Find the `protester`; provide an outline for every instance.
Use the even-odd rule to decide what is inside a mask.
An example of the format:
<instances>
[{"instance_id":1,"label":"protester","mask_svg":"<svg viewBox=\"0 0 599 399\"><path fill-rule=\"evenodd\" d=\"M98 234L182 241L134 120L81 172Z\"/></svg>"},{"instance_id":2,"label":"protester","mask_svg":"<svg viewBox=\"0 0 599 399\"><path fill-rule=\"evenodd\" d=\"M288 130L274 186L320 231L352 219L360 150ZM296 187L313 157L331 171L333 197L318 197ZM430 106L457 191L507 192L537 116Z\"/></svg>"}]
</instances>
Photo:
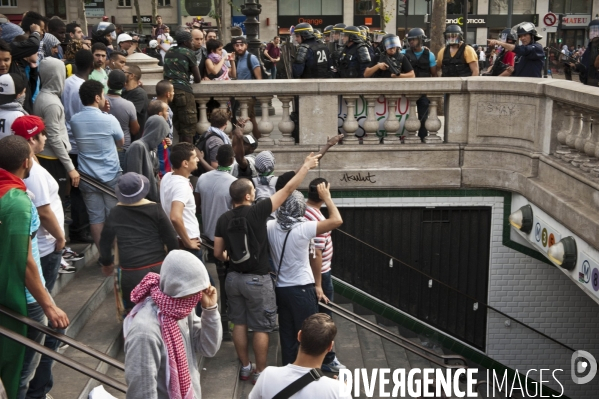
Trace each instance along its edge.
<instances>
[{"instance_id":1,"label":"protester","mask_svg":"<svg viewBox=\"0 0 599 399\"><path fill-rule=\"evenodd\" d=\"M38 52L40 45L40 39L41 29L39 25L32 23L29 28L30 33L27 39L18 42L16 41L10 42L11 50L12 60L9 72L15 73L19 74L26 83L26 95L23 107L27 112L31 113L33 109L33 103L34 99L37 95L38 89L38 74L37 69L38 57Z\"/></svg>"},{"instance_id":2,"label":"protester","mask_svg":"<svg viewBox=\"0 0 599 399\"><path fill-rule=\"evenodd\" d=\"M169 159L171 146L173 141L173 112L168 104L171 103L174 97L174 86L167 80L160 80L156 86L156 99L162 102L167 108L168 117L167 118L167 122L169 126L169 134L163 143L158 146L157 153L159 164L159 174L161 178L167 173L171 171L171 167Z\"/></svg>"},{"instance_id":3,"label":"protester","mask_svg":"<svg viewBox=\"0 0 599 399\"><path fill-rule=\"evenodd\" d=\"M157 40L151 40L148 45L148 47L146 50L146 55L147 55L154 58L158 60L158 64L159 66L163 66L163 58L161 54L159 52L157 48L158 44Z\"/></svg>"},{"instance_id":4,"label":"protester","mask_svg":"<svg viewBox=\"0 0 599 399\"><path fill-rule=\"evenodd\" d=\"M33 162L29 177L24 180L28 190L33 194L32 201L38 211L40 226L37 232L38 247L41 267L46 289L51 292L58 276L61 265L63 249L66 243L64 229L64 215L61 198L59 196L59 186L53 176L32 157ZM25 138L34 154L38 154L45 148L47 131L41 118L34 116L24 116L17 119L13 125L14 134ZM34 398L43 397L52 389L52 369L53 359L43 354L28 388L27 397ZM44 346L51 350L56 350L61 342L48 335L45 339ZM75 267L69 266L70 272L74 272Z\"/></svg>"},{"instance_id":5,"label":"protester","mask_svg":"<svg viewBox=\"0 0 599 399\"><path fill-rule=\"evenodd\" d=\"M9 71L12 61L11 49L9 44L1 40L0 41L0 76L9 73Z\"/></svg>"},{"instance_id":6,"label":"protester","mask_svg":"<svg viewBox=\"0 0 599 399\"><path fill-rule=\"evenodd\" d=\"M110 55L107 64L105 68L106 73L109 74L113 70L123 70L126 65L127 55L126 53L119 51L113 51Z\"/></svg>"},{"instance_id":7,"label":"protester","mask_svg":"<svg viewBox=\"0 0 599 399\"><path fill-rule=\"evenodd\" d=\"M0 242L0 280L4 282L4 288L0 293L0 304L22 315L44 324L48 321L54 328L66 328L69 323L68 317L54 302L45 287L38 248L38 238L34 233L39 229L40 221L36 208L26 193L26 186L22 179L29 177L33 164L32 151L27 141L22 137L11 135L0 140L0 223L0 233L3 238ZM40 360L40 354L32 349L18 345L4 337L0 337L0 344L3 350L0 360L0 376L10 397L25 398L29 383ZM28 328L16 320L1 318L1 324L39 343L43 342L44 336L39 330Z\"/></svg>"},{"instance_id":8,"label":"protester","mask_svg":"<svg viewBox=\"0 0 599 399\"><path fill-rule=\"evenodd\" d=\"M241 127L245 124L244 120L238 118L238 126L232 132L232 145L235 155L236 162L233 166L231 173L234 177L243 177L251 179L260 176L255 166L256 155L254 153L258 146L258 143L252 134L244 134Z\"/></svg>"},{"instance_id":9,"label":"protester","mask_svg":"<svg viewBox=\"0 0 599 399\"><path fill-rule=\"evenodd\" d=\"M73 22L66 25L66 31L68 40L71 41L75 40L82 41L84 37L84 35L80 25L75 22Z\"/></svg>"},{"instance_id":10,"label":"protester","mask_svg":"<svg viewBox=\"0 0 599 399\"><path fill-rule=\"evenodd\" d=\"M119 179L115 188L118 203L112 210L106 221L100 240L100 262L104 274L108 276L114 272L115 265L112 253L112 247L116 237L119 258L118 272L119 285L125 310L130 310L133 306L130 300L131 291L150 272L160 274L161 265L168 252L178 249L177 235L167 216L160 205L146 199L151 187L147 178L137 173L130 172L122 175Z\"/></svg>"},{"instance_id":11,"label":"protester","mask_svg":"<svg viewBox=\"0 0 599 399\"><path fill-rule=\"evenodd\" d=\"M122 94L123 98L133 103L135 107L140 128L139 129L139 134L131 136L134 141L143 134L146 120L147 118L147 110L149 102L147 93L140 84L142 73L140 68L136 65L123 66L123 72L126 74L127 80Z\"/></svg>"},{"instance_id":12,"label":"protester","mask_svg":"<svg viewBox=\"0 0 599 399\"><path fill-rule=\"evenodd\" d=\"M133 40L132 36L126 33L123 33L118 36L117 41L117 49L126 54L129 55L133 53Z\"/></svg>"},{"instance_id":13,"label":"protester","mask_svg":"<svg viewBox=\"0 0 599 399\"><path fill-rule=\"evenodd\" d=\"M0 18L3 18L7 21L0 23L0 38L7 43L9 43L13 41L15 37L25 34L24 33L23 29L18 25L11 22L2 14L0 14Z\"/></svg>"},{"instance_id":14,"label":"protester","mask_svg":"<svg viewBox=\"0 0 599 399\"><path fill-rule=\"evenodd\" d=\"M143 137L132 143L125 155L125 160L123 169L125 173L132 172L140 174L147 178L149 182L149 190L146 198L151 201L159 202L160 198L157 175L158 168L158 164L156 156L156 149L167 137L169 133L169 127L166 119L162 116L156 113L148 119ZM159 106L160 112L163 110L163 103L158 101L155 105Z\"/></svg>"},{"instance_id":15,"label":"protester","mask_svg":"<svg viewBox=\"0 0 599 399\"><path fill-rule=\"evenodd\" d=\"M93 45L91 49L94 59L94 70L89 74L89 79L101 82L104 88L104 94L108 93L108 88L107 84L108 80L108 76L105 70L105 67L107 55L107 47L102 43L98 42Z\"/></svg>"},{"instance_id":16,"label":"protester","mask_svg":"<svg viewBox=\"0 0 599 399\"><path fill-rule=\"evenodd\" d=\"M76 141L79 152L78 156L79 170L99 182L114 188L121 173L117 151L117 147L122 147L124 143L124 135L120 125L115 117L101 112L100 107L105 104L103 86L98 81L88 80L81 85L79 92L84 109L72 117L70 122L73 135ZM97 247L99 248L100 235L106 218L117 202L114 198L87 183L81 182L80 187L89 214L91 234Z\"/></svg>"},{"instance_id":17,"label":"protester","mask_svg":"<svg viewBox=\"0 0 599 399\"><path fill-rule=\"evenodd\" d=\"M128 387L127 399L138 399L201 398L199 356L213 357L220 347L222 334L217 302L217 290L210 285L208 274L202 262L184 251L174 250L167 255L162 265L161 274L149 273L131 293L131 301L137 304L129 314L124 324L125 348L125 376ZM193 311L199 302L203 310L201 318L195 315Z\"/></svg>"},{"instance_id":18,"label":"protester","mask_svg":"<svg viewBox=\"0 0 599 399\"><path fill-rule=\"evenodd\" d=\"M324 358L333 346L335 337L337 333L337 329L331 317L322 313L317 313L305 319L296 337L299 344L299 351L294 363L281 367L267 367L264 371L249 395L249 399L271 399L296 381L315 370L321 378L317 379L312 377L303 384L300 390L291 391L284 397L292 397L296 399L329 398L352 398L351 393L341 397L344 382L324 376L318 370Z\"/></svg>"},{"instance_id":19,"label":"protester","mask_svg":"<svg viewBox=\"0 0 599 399\"><path fill-rule=\"evenodd\" d=\"M198 159L194 146L190 143L183 142L175 145L171 148L170 161L173 171L165 174L161 182L160 193L160 201L165 212L170 219L179 238L179 244L180 248L190 252L201 259L200 234L200 229L198 220L196 217L196 205L192 187L188 177L197 169Z\"/></svg>"},{"instance_id":20,"label":"protester","mask_svg":"<svg viewBox=\"0 0 599 399\"><path fill-rule=\"evenodd\" d=\"M156 36L157 43L157 47L160 51L160 53L164 61L165 56L167 51L170 49L174 42L173 38L170 34L170 29L168 26L164 26L163 32L161 34Z\"/></svg>"},{"instance_id":21,"label":"protester","mask_svg":"<svg viewBox=\"0 0 599 399\"><path fill-rule=\"evenodd\" d=\"M245 380L251 379L254 384L266 366L269 336L276 324L276 311L277 307L272 282L269 274L270 268L268 259L266 222L272 212L279 208L288 196L298 187L309 171L317 166L320 155L309 154L293 179L280 191L269 198L255 204L255 190L250 180L240 179L232 183L229 190L233 204L233 209L221 215L216 224L214 244L214 256L224 262L229 260L229 270L226 281L226 289L229 309L228 314L230 320L234 323L233 340L237 354L242 366L239 375L240 379ZM256 363L256 367L254 372L248 353L248 327L253 330L253 346Z\"/></svg>"},{"instance_id":22,"label":"protester","mask_svg":"<svg viewBox=\"0 0 599 399\"><path fill-rule=\"evenodd\" d=\"M235 63L231 64L231 70L225 65L225 61L227 61L223 55L223 43L218 40L211 40L205 45L208 52L208 58L206 62L207 77L211 80L231 80L231 78L235 78L236 74ZM232 53L229 61L233 60L234 56Z\"/></svg>"},{"instance_id":23,"label":"protester","mask_svg":"<svg viewBox=\"0 0 599 399\"><path fill-rule=\"evenodd\" d=\"M197 118L197 108L189 78L193 76L193 82L199 83L201 79L199 73L196 57L192 50L191 33L181 30L174 35L178 45L170 49L165 56L164 67L164 78L169 80L173 84L175 91L175 96L173 100L173 124L179 135L180 141L191 142L195 133Z\"/></svg>"},{"instance_id":24,"label":"protester","mask_svg":"<svg viewBox=\"0 0 599 399\"><path fill-rule=\"evenodd\" d=\"M27 111L25 111L19 100L25 99L26 93L26 84L20 74L12 73L8 73L0 76L0 87L2 88L2 92L0 92L0 139L12 134L11 128L14 120L23 115L28 115Z\"/></svg>"},{"instance_id":25,"label":"protester","mask_svg":"<svg viewBox=\"0 0 599 399\"><path fill-rule=\"evenodd\" d=\"M205 158L208 163L212 168L218 168L217 155L219 147L225 144L231 145L232 143L230 139L224 131L225 130L230 119L230 115L228 110L219 108L212 111L209 119L211 125L205 135L206 144L205 149L206 149Z\"/></svg>"},{"instance_id":26,"label":"protester","mask_svg":"<svg viewBox=\"0 0 599 399\"><path fill-rule=\"evenodd\" d=\"M62 19L57 16L53 16L48 22L47 26L48 26L47 32L44 36L44 41L45 43L46 35L50 34L58 40L57 53L54 57L60 59L64 58L63 54L63 50L60 44L65 43L66 35L66 25Z\"/></svg>"},{"instance_id":27,"label":"protester","mask_svg":"<svg viewBox=\"0 0 599 399\"><path fill-rule=\"evenodd\" d=\"M108 81L109 92L106 97L110 104L110 109L109 113L117 119L124 134L124 143L123 147L118 149L119 160L121 168L124 168L126 153L132 142L132 138L140 131L140 126L137 117L136 110L134 104L121 96L126 83L126 76L124 72L119 70L115 70L110 73Z\"/></svg>"},{"instance_id":28,"label":"protester","mask_svg":"<svg viewBox=\"0 0 599 399\"><path fill-rule=\"evenodd\" d=\"M204 34L202 30L198 28L196 28L191 31L192 39L192 49L196 56L196 62L202 79L207 79L206 74L205 63L207 59L208 53L206 47L205 48Z\"/></svg>"},{"instance_id":29,"label":"protester","mask_svg":"<svg viewBox=\"0 0 599 399\"><path fill-rule=\"evenodd\" d=\"M59 193L62 199L66 195L67 179L67 173L73 187L78 187L80 177L68 153L71 149L66 124L64 107L61 101L61 97L65 84L65 70L64 65L61 61L47 57L40 64L40 77L42 88L34 105L34 114L42 118L45 124L47 139L47 144L44 149L38 156L41 165L56 179L60 188Z\"/></svg>"},{"instance_id":30,"label":"protester","mask_svg":"<svg viewBox=\"0 0 599 399\"><path fill-rule=\"evenodd\" d=\"M53 35L49 33L45 33L43 38L43 42L42 46L44 55L44 59L52 57L54 58L63 59L59 55L60 40Z\"/></svg>"},{"instance_id":31,"label":"protester","mask_svg":"<svg viewBox=\"0 0 599 399\"><path fill-rule=\"evenodd\" d=\"M280 60L280 44L281 40L279 36L275 36L273 40L267 45L263 53L266 58L270 61L271 67L267 69L270 74L270 79L276 79L277 68L277 64Z\"/></svg>"},{"instance_id":32,"label":"protester","mask_svg":"<svg viewBox=\"0 0 599 399\"><path fill-rule=\"evenodd\" d=\"M157 15L156 18L156 25L152 26L152 37L156 38L157 37L163 34L164 31L167 26L163 24L161 15Z\"/></svg>"}]
</instances>

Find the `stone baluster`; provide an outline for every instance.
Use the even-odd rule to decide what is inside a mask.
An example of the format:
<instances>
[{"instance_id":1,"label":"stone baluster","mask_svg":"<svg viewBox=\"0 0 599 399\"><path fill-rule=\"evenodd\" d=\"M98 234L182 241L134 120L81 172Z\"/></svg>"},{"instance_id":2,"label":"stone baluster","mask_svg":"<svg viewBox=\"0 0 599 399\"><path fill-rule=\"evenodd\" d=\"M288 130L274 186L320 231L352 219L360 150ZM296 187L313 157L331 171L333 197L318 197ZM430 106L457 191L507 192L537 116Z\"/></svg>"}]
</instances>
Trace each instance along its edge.
<instances>
[{"instance_id":1,"label":"stone baluster","mask_svg":"<svg viewBox=\"0 0 599 399\"><path fill-rule=\"evenodd\" d=\"M427 137L425 137L425 143L442 143L443 141L437 134L440 129L442 125L437 113L438 102L438 98L431 98L429 107L428 116L425 122L425 128L427 129L428 133Z\"/></svg>"},{"instance_id":2,"label":"stone baluster","mask_svg":"<svg viewBox=\"0 0 599 399\"><path fill-rule=\"evenodd\" d=\"M260 121L258 123L258 128L260 132L261 136L258 142L262 145L274 145L274 140L269 136L274 128L273 124L269 118L269 101L273 98L270 96L261 96L256 98L260 102L262 113Z\"/></svg>"},{"instance_id":3,"label":"stone baluster","mask_svg":"<svg viewBox=\"0 0 599 399\"><path fill-rule=\"evenodd\" d=\"M555 156L558 158L563 159L563 157L571 152L571 150L566 143L568 136L572 130L574 125L575 114L574 110L571 106L566 104L562 104L562 108L564 109L564 119L561 130L557 134L557 139L559 143L558 147L556 149Z\"/></svg>"},{"instance_id":4,"label":"stone baluster","mask_svg":"<svg viewBox=\"0 0 599 399\"><path fill-rule=\"evenodd\" d=\"M359 141L355 134L359 127L359 124L355 117L355 110L356 100L360 97L357 95L349 95L343 97L347 104L347 115L345 120L343 124L343 128L345 132L344 139L344 144L353 144L351 145L359 144Z\"/></svg>"},{"instance_id":5,"label":"stone baluster","mask_svg":"<svg viewBox=\"0 0 599 399\"><path fill-rule=\"evenodd\" d=\"M575 147L578 152L578 154L571 162L573 166L579 167L583 164L590 161L589 156L585 153L584 148L586 142L591 136L591 120L592 122L591 114L585 111L583 114L581 132L577 137L575 141Z\"/></svg>"},{"instance_id":6,"label":"stone baluster","mask_svg":"<svg viewBox=\"0 0 599 399\"><path fill-rule=\"evenodd\" d=\"M409 97L409 116L405 123L404 127L408 132L408 136L404 139L405 144L416 144L421 143L421 138L417 135L420 128L421 124L420 120L418 119L416 103L419 97Z\"/></svg>"},{"instance_id":7,"label":"stone baluster","mask_svg":"<svg viewBox=\"0 0 599 399\"><path fill-rule=\"evenodd\" d=\"M376 118L375 108L377 99L378 101L379 95L366 95L364 97L367 102L367 118L363 125L366 135L363 140L363 144L368 145L380 144L380 140L377 134L379 127L379 122Z\"/></svg>"},{"instance_id":8,"label":"stone baluster","mask_svg":"<svg viewBox=\"0 0 599 399\"><path fill-rule=\"evenodd\" d=\"M229 97L215 97L215 100L220 104L219 108L224 110L227 111L228 109L228 105ZM232 125L230 121L227 121L227 123L226 127L224 131L230 138L232 130Z\"/></svg>"},{"instance_id":9,"label":"stone baluster","mask_svg":"<svg viewBox=\"0 0 599 399\"><path fill-rule=\"evenodd\" d=\"M196 102L198 103L199 109L199 120L196 126L196 131L200 134L202 134L208 130L210 126L210 122L208 121L207 114L207 107L206 105L209 100L208 98L196 98Z\"/></svg>"},{"instance_id":10,"label":"stone baluster","mask_svg":"<svg viewBox=\"0 0 599 399\"><path fill-rule=\"evenodd\" d=\"M278 123L278 127L283 136L278 143L280 145L295 145L295 139L291 136L293 131L295 128L295 123L291 120L290 115L290 102L293 101L293 97L289 96L276 96L282 104L282 109L283 109L281 121Z\"/></svg>"},{"instance_id":11,"label":"stone baluster","mask_svg":"<svg viewBox=\"0 0 599 399\"><path fill-rule=\"evenodd\" d=\"M568 163L572 161L575 157L579 155L575 147L576 138L581 134L582 130L582 112L578 109L574 109L573 114L573 124L572 128L568 134L566 138L566 145L570 148L570 152L562 156L562 159Z\"/></svg>"},{"instance_id":12,"label":"stone baluster","mask_svg":"<svg viewBox=\"0 0 599 399\"><path fill-rule=\"evenodd\" d=\"M236 100L238 100L240 104L240 117L246 120L248 120L247 121L244 127L243 132L244 134L248 134L252 133L253 129L253 123L249 119L248 108L248 104L251 98L249 97L236 97Z\"/></svg>"},{"instance_id":13,"label":"stone baluster","mask_svg":"<svg viewBox=\"0 0 599 399\"><path fill-rule=\"evenodd\" d=\"M591 129L591 136L586 142L584 146L584 152L589 156L590 160L580 166L581 170L586 172L590 172L594 169L599 167L599 113L592 114L593 119Z\"/></svg>"},{"instance_id":14,"label":"stone baluster","mask_svg":"<svg viewBox=\"0 0 599 399\"><path fill-rule=\"evenodd\" d=\"M395 95L387 95L386 98L388 102L388 115L386 120L384 123L384 127L386 131L387 136L384 140L385 144L401 144L401 142L396 135L396 134L400 127L400 122L396 116L397 96Z\"/></svg>"}]
</instances>

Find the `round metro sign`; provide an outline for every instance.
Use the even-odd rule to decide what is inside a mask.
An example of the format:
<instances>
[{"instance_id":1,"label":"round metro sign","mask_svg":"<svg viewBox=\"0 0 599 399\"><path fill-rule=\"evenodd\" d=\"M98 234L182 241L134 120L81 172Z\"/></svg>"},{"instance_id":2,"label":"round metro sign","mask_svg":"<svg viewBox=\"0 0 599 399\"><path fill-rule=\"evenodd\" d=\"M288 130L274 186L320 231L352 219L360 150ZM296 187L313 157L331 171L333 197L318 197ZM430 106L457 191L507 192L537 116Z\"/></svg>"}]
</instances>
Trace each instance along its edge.
<instances>
[{"instance_id":1,"label":"round metro sign","mask_svg":"<svg viewBox=\"0 0 599 399\"><path fill-rule=\"evenodd\" d=\"M554 26L557 22L557 16L553 13L550 12L545 15L543 19L544 24L549 27Z\"/></svg>"}]
</instances>

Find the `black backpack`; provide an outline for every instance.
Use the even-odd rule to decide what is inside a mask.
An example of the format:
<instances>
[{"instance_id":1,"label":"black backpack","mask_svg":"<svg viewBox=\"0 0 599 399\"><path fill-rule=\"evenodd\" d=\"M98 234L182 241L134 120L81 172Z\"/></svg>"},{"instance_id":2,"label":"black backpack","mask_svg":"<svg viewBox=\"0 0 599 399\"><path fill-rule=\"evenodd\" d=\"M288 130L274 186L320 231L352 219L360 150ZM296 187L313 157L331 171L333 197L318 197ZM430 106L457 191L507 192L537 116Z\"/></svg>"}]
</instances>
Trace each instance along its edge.
<instances>
[{"instance_id":1,"label":"black backpack","mask_svg":"<svg viewBox=\"0 0 599 399\"><path fill-rule=\"evenodd\" d=\"M262 78L263 79L267 79L271 75L269 71L267 71L261 58L262 57L255 57L257 58L261 68ZM247 67L251 74L252 80L255 80L256 78L254 71L251 64L251 58L253 54L248 52L248 57L246 58L247 62ZM235 60L236 70L239 62L239 58L236 58ZM263 52L262 47L260 50L262 55Z\"/></svg>"},{"instance_id":2,"label":"black backpack","mask_svg":"<svg viewBox=\"0 0 599 399\"><path fill-rule=\"evenodd\" d=\"M245 263L244 272L250 272L259 268L259 259L262 246L257 240L250 225L247 220L246 217L251 207L244 207L243 215L232 218L228 223L227 228L227 236L228 240L227 251L230 262L236 265Z\"/></svg>"},{"instance_id":3,"label":"black backpack","mask_svg":"<svg viewBox=\"0 0 599 399\"><path fill-rule=\"evenodd\" d=\"M200 135L198 134L195 135L193 140L194 144L199 150L203 152L204 156L204 160L210 165L210 155L207 146L207 141L212 137L217 136L221 137L215 132L209 130L204 133ZM195 176L199 176L207 171L203 169L199 164L198 169L191 174Z\"/></svg>"}]
</instances>

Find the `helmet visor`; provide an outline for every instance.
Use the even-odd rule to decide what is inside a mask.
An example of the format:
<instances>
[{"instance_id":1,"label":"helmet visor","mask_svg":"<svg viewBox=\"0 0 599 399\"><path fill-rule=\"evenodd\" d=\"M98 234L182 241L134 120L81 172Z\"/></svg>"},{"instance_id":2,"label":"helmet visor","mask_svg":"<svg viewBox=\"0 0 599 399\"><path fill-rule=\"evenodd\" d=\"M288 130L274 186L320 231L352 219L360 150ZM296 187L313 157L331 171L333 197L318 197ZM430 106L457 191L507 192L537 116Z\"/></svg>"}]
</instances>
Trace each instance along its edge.
<instances>
[{"instance_id":1,"label":"helmet visor","mask_svg":"<svg viewBox=\"0 0 599 399\"><path fill-rule=\"evenodd\" d=\"M350 33L340 32L338 44L342 46L346 44L349 41Z\"/></svg>"},{"instance_id":2,"label":"helmet visor","mask_svg":"<svg viewBox=\"0 0 599 399\"><path fill-rule=\"evenodd\" d=\"M399 38L400 37L394 36L393 37L389 37L384 40L383 43L385 50L388 50L392 48L399 47L401 48L401 44Z\"/></svg>"},{"instance_id":3,"label":"helmet visor","mask_svg":"<svg viewBox=\"0 0 599 399\"><path fill-rule=\"evenodd\" d=\"M447 33L445 34L446 44L449 45L455 44L459 44L461 35L459 33L455 33L451 32L453 33Z\"/></svg>"},{"instance_id":4,"label":"helmet visor","mask_svg":"<svg viewBox=\"0 0 599 399\"><path fill-rule=\"evenodd\" d=\"M373 42L376 43L381 43L382 39L385 34L380 34L382 33L375 32L373 35Z\"/></svg>"},{"instance_id":5,"label":"helmet visor","mask_svg":"<svg viewBox=\"0 0 599 399\"><path fill-rule=\"evenodd\" d=\"M591 40L595 38L599 37L599 25L593 25L589 27L589 39Z\"/></svg>"}]
</instances>

